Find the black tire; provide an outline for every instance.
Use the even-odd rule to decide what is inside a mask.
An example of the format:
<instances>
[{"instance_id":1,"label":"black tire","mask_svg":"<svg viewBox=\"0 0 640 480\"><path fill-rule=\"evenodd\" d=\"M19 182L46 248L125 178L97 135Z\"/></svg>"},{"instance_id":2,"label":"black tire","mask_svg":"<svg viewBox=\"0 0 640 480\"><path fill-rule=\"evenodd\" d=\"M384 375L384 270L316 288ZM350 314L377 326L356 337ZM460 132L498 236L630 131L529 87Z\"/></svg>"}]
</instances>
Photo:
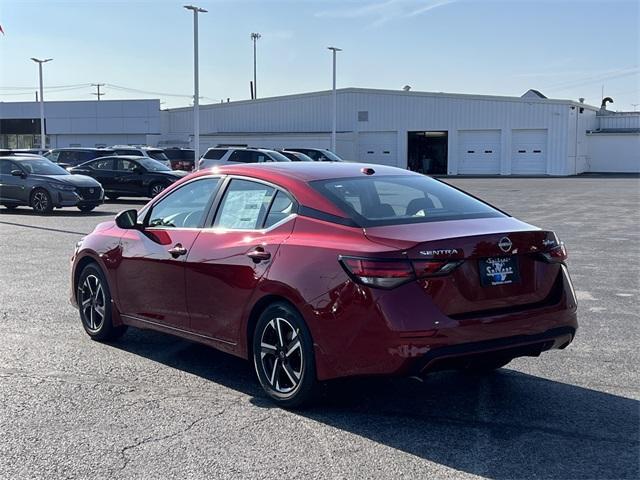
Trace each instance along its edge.
<instances>
[{"instance_id":1,"label":"black tire","mask_svg":"<svg viewBox=\"0 0 640 480\"><path fill-rule=\"evenodd\" d=\"M112 319L111 296L108 284L102 271L94 262L85 267L79 275L76 287L76 295L81 321L86 332L93 340L102 341L108 341L115 340L123 335L127 331L127 326L113 326Z\"/></svg>"},{"instance_id":2,"label":"black tire","mask_svg":"<svg viewBox=\"0 0 640 480\"><path fill-rule=\"evenodd\" d=\"M106 196L108 199L113 201L118 200L119 196L119 195L110 194L106 194Z\"/></svg>"},{"instance_id":3,"label":"black tire","mask_svg":"<svg viewBox=\"0 0 640 480\"><path fill-rule=\"evenodd\" d=\"M36 213L42 214L46 214L50 213L53 209L53 203L50 195L45 189L41 188L36 188L32 193L30 199L30 205Z\"/></svg>"},{"instance_id":4,"label":"black tire","mask_svg":"<svg viewBox=\"0 0 640 480\"><path fill-rule=\"evenodd\" d=\"M17 209L19 207L16 205L8 205L4 204L3 207L7 209L12 211Z\"/></svg>"},{"instance_id":5,"label":"black tire","mask_svg":"<svg viewBox=\"0 0 640 480\"><path fill-rule=\"evenodd\" d=\"M162 192L167 186L166 184L158 182L157 182L150 184L149 188L148 197L153 198Z\"/></svg>"},{"instance_id":6,"label":"black tire","mask_svg":"<svg viewBox=\"0 0 640 480\"><path fill-rule=\"evenodd\" d=\"M510 357L496 357L492 358L480 359L472 361L464 367L464 371L470 374L477 375L489 374L505 366L514 359Z\"/></svg>"},{"instance_id":7,"label":"black tire","mask_svg":"<svg viewBox=\"0 0 640 480\"><path fill-rule=\"evenodd\" d=\"M285 408L296 408L310 401L315 395L318 387L312 338L308 329L300 314L287 303L277 302L266 308L259 317L255 327L252 345L252 354L255 371L262 387L269 397L278 405Z\"/></svg>"},{"instance_id":8,"label":"black tire","mask_svg":"<svg viewBox=\"0 0 640 480\"><path fill-rule=\"evenodd\" d=\"M78 208L81 212L85 213L93 211L96 207L97 206L82 205L84 206L78 206Z\"/></svg>"}]
</instances>

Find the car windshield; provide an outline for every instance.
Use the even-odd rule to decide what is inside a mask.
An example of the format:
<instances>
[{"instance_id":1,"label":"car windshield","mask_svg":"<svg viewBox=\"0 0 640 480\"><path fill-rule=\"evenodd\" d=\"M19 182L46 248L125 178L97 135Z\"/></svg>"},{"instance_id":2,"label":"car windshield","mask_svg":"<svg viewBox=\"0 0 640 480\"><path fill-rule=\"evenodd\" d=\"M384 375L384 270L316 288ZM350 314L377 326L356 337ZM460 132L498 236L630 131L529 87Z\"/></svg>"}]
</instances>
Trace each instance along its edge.
<instances>
[{"instance_id":1,"label":"car windshield","mask_svg":"<svg viewBox=\"0 0 640 480\"><path fill-rule=\"evenodd\" d=\"M274 151L269 151L268 154L273 160L281 162L290 162L291 160L282 154L278 152Z\"/></svg>"},{"instance_id":2,"label":"car windshield","mask_svg":"<svg viewBox=\"0 0 640 480\"><path fill-rule=\"evenodd\" d=\"M24 159L20 160L19 164L30 174L43 175L71 175L66 170L46 159L37 159Z\"/></svg>"},{"instance_id":3,"label":"car windshield","mask_svg":"<svg viewBox=\"0 0 640 480\"><path fill-rule=\"evenodd\" d=\"M477 218L503 217L507 215L486 204L442 182L425 176L415 175L398 175L400 176L361 177L314 181L310 184L346 213L361 227L367 227Z\"/></svg>"},{"instance_id":4,"label":"car windshield","mask_svg":"<svg viewBox=\"0 0 640 480\"><path fill-rule=\"evenodd\" d=\"M165 153L161 150L147 150L147 154L148 154L150 158L157 160L165 161L169 160L169 159Z\"/></svg>"},{"instance_id":5,"label":"car windshield","mask_svg":"<svg viewBox=\"0 0 640 480\"><path fill-rule=\"evenodd\" d=\"M332 161L343 161L343 159L336 155L336 154L329 150L323 150L322 153L326 158Z\"/></svg>"},{"instance_id":6,"label":"car windshield","mask_svg":"<svg viewBox=\"0 0 640 480\"><path fill-rule=\"evenodd\" d=\"M141 157L137 157L136 160L139 163L146 169L150 171L172 171L167 166L153 159Z\"/></svg>"}]
</instances>

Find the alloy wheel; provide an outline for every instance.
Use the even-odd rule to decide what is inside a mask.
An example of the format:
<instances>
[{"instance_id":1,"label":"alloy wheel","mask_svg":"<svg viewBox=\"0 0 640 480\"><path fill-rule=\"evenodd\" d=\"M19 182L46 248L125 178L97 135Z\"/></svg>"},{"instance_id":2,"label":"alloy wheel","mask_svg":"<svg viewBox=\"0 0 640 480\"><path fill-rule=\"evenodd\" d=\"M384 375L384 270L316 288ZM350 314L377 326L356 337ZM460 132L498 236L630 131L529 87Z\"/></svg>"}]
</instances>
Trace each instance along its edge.
<instances>
[{"instance_id":1,"label":"alloy wheel","mask_svg":"<svg viewBox=\"0 0 640 480\"><path fill-rule=\"evenodd\" d=\"M33 196L32 205L35 210L39 212L43 212L47 210L49 206L49 201L48 197L46 193L42 191L37 191Z\"/></svg>"},{"instance_id":2,"label":"alloy wheel","mask_svg":"<svg viewBox=\"0 0 640 480\"><path fill-rule=\"evenodd\" d=\"M99 331L105 321L106 307L105 293L100 280L96 275L88 275L85 279L83 283L79 288L79 295L82 317L88 330L95 332Z\"/></svg>"},{"instance_id":3,"label":"alloy wheel","mask_svg":"<svg viewBox=\"0 0 640 480\"><path fill-rule=\"evenodd\" d=\"M273 319L267 324L262 332L260 346L260 363L267 380L272 388L279 393L286 394L293 392L299 385L302 379L304 371L304 365L301 339L298 332L288 320L278 317Z\"/></svg>"},{"instance_id":4,"label":"alloy wheel","mask_svg":"<svg viewBox=\"0 0 640 480\"><path fill-rule=\"evenodd\" d=\"M157 185L153 185L150 192L152 197L154 197L161 193L165 188L165 186L160 184L155 184Z\"/></svg>"}]
</instances>

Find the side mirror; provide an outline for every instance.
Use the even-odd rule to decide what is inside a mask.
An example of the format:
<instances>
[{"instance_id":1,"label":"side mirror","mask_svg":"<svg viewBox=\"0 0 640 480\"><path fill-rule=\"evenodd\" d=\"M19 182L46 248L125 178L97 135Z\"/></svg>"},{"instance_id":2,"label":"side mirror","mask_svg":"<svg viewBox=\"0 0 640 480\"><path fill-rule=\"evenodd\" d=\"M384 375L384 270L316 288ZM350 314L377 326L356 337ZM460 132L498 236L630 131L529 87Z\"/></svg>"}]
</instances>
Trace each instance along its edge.
<instances>
[{"instance_id":1,"label":"side mirror","mask_svg":"<svg viewBox=\"0 0 640 480\"><path fill-rule=\"evenodd\" d=\"M18 169L15 169L11 171L11 175L14 176L25 178L26 176L26 175L23 171Z\"/></svg>"},{"instance_id":2,"label":"side mirror","mask_svg":"<svg viewBox=\"0 0 640 480\"><path fill-rule=\"evenodd\" d=\"M118 227L122 229L138 229L137 219L138 217L137 210L133 209L129 209L131 210L126 210L119 213L117 215L115 218L115 222Z\"/></svg>"}]
</instances>

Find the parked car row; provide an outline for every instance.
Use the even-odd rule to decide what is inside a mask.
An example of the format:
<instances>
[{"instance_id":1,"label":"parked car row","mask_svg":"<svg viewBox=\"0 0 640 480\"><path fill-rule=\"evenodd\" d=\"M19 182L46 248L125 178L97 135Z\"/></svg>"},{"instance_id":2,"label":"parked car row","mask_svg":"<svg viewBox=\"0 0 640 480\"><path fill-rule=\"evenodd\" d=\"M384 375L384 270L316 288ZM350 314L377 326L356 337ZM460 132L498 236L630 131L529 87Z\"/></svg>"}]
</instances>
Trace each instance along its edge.
<instances>
[{"instance_id":1,"label":"parked car row","mask_svg":"<svg viewBox=\"0 0 640 480\"><path fill-rule=\"evenodd\" d=\"M30 206L39 213L49 213L55 208L75 206L84 212L91 211L106 199L115 200L122 196L153 198L174 182L186 175L193 165L193 150L180 148L162 149L144 146L117 145L107 148L87 148L73 147L52 149L41 155L30 152L14 150L0 150L2 169L0 180L0 204L12 210L20 206ZM286 162L343 161L337 155L325 149L297 148L277 150L242 146L221 146L208 149L199 162L198 168L202 169L229 164Z\"/></svg>"},{"instance_id":2,"label":"parked car row","mask_svg":"<svg viewBox=\"0 0 640 480\"><path fill-rule=\"evenodd\" d=\"M277 150L253 147L237 146L218 146L220 147L209 148L201 158L198 163L197 169L202 169L229 164L248 163L282 162L293 161L319 161L340 162L345 161L330 150L314 148L289 148Z\"/></svg>"}]
</instances>

